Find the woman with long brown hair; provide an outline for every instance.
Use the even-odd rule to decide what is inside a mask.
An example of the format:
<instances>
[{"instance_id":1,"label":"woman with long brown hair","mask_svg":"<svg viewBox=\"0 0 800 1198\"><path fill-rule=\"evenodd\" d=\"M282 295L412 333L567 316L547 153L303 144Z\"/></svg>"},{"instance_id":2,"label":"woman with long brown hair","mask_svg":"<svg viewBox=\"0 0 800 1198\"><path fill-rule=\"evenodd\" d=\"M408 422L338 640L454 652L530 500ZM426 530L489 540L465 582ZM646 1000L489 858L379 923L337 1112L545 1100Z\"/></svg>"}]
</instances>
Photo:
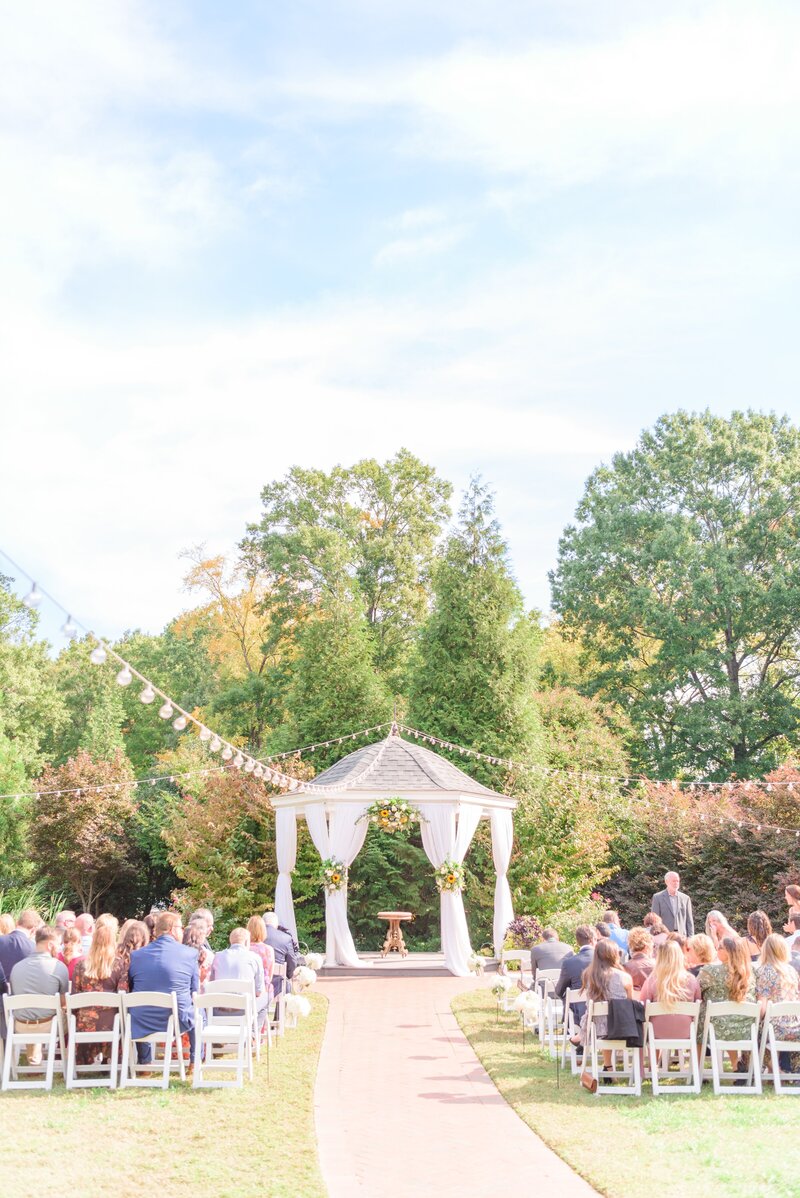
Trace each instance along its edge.
<instances>
[{"instance_id":1,"label":"woman with long brown hair","mask_svg":"<svg viewBox=\"0 0 800 1198\"><path fill-rule=\"evenodd\" d=\"M756 1002L756 980L746 941L737 937L724 936L717 948L718 961L703 967L698 976L703 1002L698 1035L701 1036L708 1002ZM732 1016L714 1016L715 1031L720 1038L733 1040L746 1039L750 1035L751 1021L748 1017ZM729 1056L734 1070L737 1062L737 1052L731 1049Z\"/></svg>"},{"instance_id":2,"label":"woman with long brown hair","mask_svg":"<svg viewBox=\"0 0 800 1198\"><path fill-rule=\"evenodd\" d=\"M748 916L746 941L751 958L754 962L759 959L764 942L772 933L772 927L770 919L764 911L759 909L753 912Z\"/></svg>"},{"instance_id":3,"label":"woman with long brown hair","mask_svg":"<svg viewBox=\"0 0 800 1198\"><path fill-rule=\"evenodd\" d=\"M135 920L126 920L122 927L114 963L114 967L118 977L118 991L128 992L128 973L131 954L140 948L147 946L150 942L150 935L146 922Z\"/></svg>"},{"instance_id":4,"label":"woman with long brown hair","mask_svg":"<svg viewBox=\"0 0 800 1198\"><path fill-rule=\"evenodd\" d=\"M117 993L121 974L117 965L116 928L108 922L95 928L88 954L77 962L72 982L72 993L98 992L103 993ZM76 1026L78 1032L107 1031L112 1030L115 1013L111 1008L85 1007L76 1011ZM88 1065L107 1059L109 1048L108 1043L79 1043L76 1047L76 1064Z\"/></svg>"},{"instance_id":5,"label":"woman with long brown hair","mask_svg":"<svg viewBox=\"0 0 800 1198\"><path fill-rule=\"evenodd\" d=\"M596 943L592 961L582 975L582 987L587 999L599 1002L607 1002L618 999L631 999L633 995L633 982L631 976L621 968L619 949L611 939L601 939ZM578 1034L574 1042L584 1045L589 1041L588 1008L581 1019ZM598 1038L605 1037L607 1030L607 1017L598 1015L593 1021ZM604 1051L604 1064L610 1065L612 1053Z\"/></svg>"}]
</instances>

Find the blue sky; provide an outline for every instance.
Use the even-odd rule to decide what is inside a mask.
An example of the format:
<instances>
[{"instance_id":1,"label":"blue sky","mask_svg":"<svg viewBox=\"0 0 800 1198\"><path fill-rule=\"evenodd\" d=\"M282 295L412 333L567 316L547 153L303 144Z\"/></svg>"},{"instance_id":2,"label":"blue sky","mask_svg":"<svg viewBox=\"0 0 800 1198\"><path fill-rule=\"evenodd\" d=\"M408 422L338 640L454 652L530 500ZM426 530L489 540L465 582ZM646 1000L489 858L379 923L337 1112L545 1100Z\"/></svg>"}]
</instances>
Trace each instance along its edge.
<instances>
[{"instance_id":1,"label":"blue sky","mask_svg":"<svg viewBox=\"0 0 800 1198\"><path fill-rule=\"evenodd\" d=\"M797 324L800 174L800 11L790 4L515 3L398 2L105 4L76 2L7 7L0 56L0 378L0 496L4 547L88 623L111 636L133 625L155 630L183 606L181 549L204 542L212 552L231 550L259 509L259 489L295 463L328 467L408 446L460 486L477 470L494 485L517 576L531 605L548 608L547 572L589 472L667 410L771 408L800 420Z\"/></svg>"}]
</instances>

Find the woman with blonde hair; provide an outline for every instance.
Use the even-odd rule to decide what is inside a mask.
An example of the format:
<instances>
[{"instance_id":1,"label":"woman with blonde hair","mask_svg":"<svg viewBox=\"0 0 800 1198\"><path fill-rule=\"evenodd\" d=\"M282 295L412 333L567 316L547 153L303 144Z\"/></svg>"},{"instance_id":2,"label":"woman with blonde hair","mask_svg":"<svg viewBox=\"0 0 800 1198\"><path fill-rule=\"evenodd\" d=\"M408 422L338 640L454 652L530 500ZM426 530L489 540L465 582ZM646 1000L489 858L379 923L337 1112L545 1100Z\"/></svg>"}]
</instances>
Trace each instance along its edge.
<instances>
[{"instance_id":1,"label":"woman with blonde hair","mask_svg":"<svg viewBox=\"0 0 800 1198\"><path fill-rule=\"evenodd\" d=\"M0 935L7 935L15 930L16 924L14 917L9 913L0 914Z\"/></svg>"},{"instance_id":2,"label":"woman with blonde hair","mask_svg":"<svg viewBox=\"0 0 800 1198\"><path fill-rule=\"evenodd\" d=\"M654 970L645 981L639 996L641 1001L663 1004L667 1008L674 1007L677 1003L700 1001L701 994L699 982L686 968L682 949L678 941L668 940L657 951ZM690 1034L692 1016L683 1014L665 1014L652 1017L656 1036L662 1038L684 1038Z\"/></svg>"},{"instance_id":3,"label":"woman with blonde hair","mask_svg":"<svg viewBox=\"0 0 800 1198\"><path fill-rule=\"evenodd\" d=\"M717 951L721 942L724 937L737 938L738 934L731 926L722 912L718 910L712 910L707 913L705 924L705 934L711 938Z\"/></svg>"},{"instance_id":4,"label":"woman with blonde hair","mask_svg":"<svg viewBox=\"0 0 800 1198\"><path fill-rule=\"evenodd\" d=\"M763 1015L769 1002L800 1002L800 978L789 961L789 950L784 939L779 934L769 934L761 947L760 962L756 967L756 992ZM800 1040L800 1021L797 1017L783 1016L771 1021L779 1039ZM781 1060L781 1068L788 1069L794 1065ZM780 1053L780 1057L798 1055Z\"/></svg>"},{"instance_id":5,"label":"woman with blonde hair","mask_svg":"<svg viewBox=\"0 0 800 1198\"><path fill-rule=\"evenodd\" d=\"M107 921L96 926L88 953L77 962L72 982L72 993L117 993L122 973L117 963L116 927ZM76 1027L79 1032L108 1031L112 1030L115 1013L111 1008L85 1007L76 1011ZM76 1064L88 1065L106 1060L110 1045L98 1042L77 1044L76 1049Z\"/></svg>"},{"instance_id":6,"label":"woman with blonde hair","mask_svg":"<svg viewBox=\"0 0 800 1198\"><path fill-rule=\"evenodd\" d=\"M256 914L250 917L247 924L247 929L250 934L250 950L260 958L264 969L265 987L271 999L273 993L271 984L274 971L275 959L274 949L266 943L266 925L262 917Z\"/></svg>"},{"instance_id":7,"label":"woman with blonde hair","mask_svg":"<svg viewBox=\"0 0 800 1198\"><path fill-rule=\"evenodd\" d=\"M700 971L698 977L703 1001L702 1016L699 1032L701 1036L708 1002L754 1002L756 998L756 979L746 943L741 938L725 936L717 948L718 961L704 966ZM752 1022L747 1016L714 1016L714 1028L721 1039L738 1040L749 1038ZM737 1063L737 1052L731 1049L729 1056L734 1070Z\"/></svg>"},{"instance_id":8,"label":"woman with blonde hair","mask_svg":"<svg viewBox=\"0 0 800 1198\"><path fill-rule=\"evenodd\" d=\"M699 933L689 938L686 948L686 962L690 973L697 977L703 966L713 963L716 959L716 948L712 939L703 933Z\"/></svg>"}]
</instances>

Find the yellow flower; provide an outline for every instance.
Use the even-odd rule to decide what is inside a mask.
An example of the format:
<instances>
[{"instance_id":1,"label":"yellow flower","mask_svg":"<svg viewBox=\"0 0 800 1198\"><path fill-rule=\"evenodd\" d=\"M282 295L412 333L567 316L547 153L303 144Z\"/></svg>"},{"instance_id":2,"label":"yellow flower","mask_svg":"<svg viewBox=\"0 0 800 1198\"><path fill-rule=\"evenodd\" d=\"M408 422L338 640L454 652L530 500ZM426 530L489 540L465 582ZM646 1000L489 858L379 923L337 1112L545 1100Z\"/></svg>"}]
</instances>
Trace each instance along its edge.
<instances>
[{"instance_id":1,"label":"yellow flower","mask_svg":"<svg viewBox=\"0 0 800 1198\"><path fill-rule=\"evenodd\" d=\"M389 815L389 813L387 809L382 809L380 813L382 819L387 819Z\"/></svg>"},{"instance_id":2,"label":"yellow flower","mask_svg":"<svg viewBox=\"0 0 800 1198\"><path fill-rule=\"evenodd\" d=\"M331 880L333 883L337 883L341 880L341 876L338 872L334 872L331 876Z\"/></svg>"},{"instance_id":3,"label":"yellow flower","mask_svg":"<svg viewBox=\"0 0 800 1198\"><path fill-rule=\"evenodd\" d=\"M456 879L454 874L448 873L446 881L451 885L455 883Z\"/></svg>"}]
</instances>

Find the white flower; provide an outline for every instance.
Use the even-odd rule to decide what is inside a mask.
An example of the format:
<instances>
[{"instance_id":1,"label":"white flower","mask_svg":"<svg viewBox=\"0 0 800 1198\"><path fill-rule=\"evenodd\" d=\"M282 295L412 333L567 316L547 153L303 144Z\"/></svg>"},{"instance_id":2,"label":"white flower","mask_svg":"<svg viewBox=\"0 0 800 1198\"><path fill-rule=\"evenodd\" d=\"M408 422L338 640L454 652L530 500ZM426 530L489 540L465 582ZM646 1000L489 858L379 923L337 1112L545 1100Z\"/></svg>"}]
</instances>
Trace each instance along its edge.
<instances>
[{"instance_id":1,"label":"white flower","mask_svg":"<svg viewBox=\"0 0 800 1198\"><path fill-rule=\"evenodd\" d=\"M296 1019L298 1016L307 1017L311 1011L311 1005L309 999L301 995L293 994L286 995L286 1013Z\"/></svg>"},{"instance_id":2,"label":"white flower","mask_svg":"<svg viewBox=\"0 0 800 1198\"><path fill-rule=\"evenodd\" d=\"M315 953L314 952L305 954L305 963L309 970L318 972L324 966L324 955L320 953Z\"/></svg>"},{"instance_id":3,"label":"white flower","mask_svg":"<svg viewBox=\"0 0 800 1198\"><path fill-rule=\"evenodd\" d=\"M538 1012L540 1004L540 997L538 993L534 991L523 991L514 1001L514 1009L521 1012L529 1011Z\"/></svg>"},{"instance_id":4,"label":"white flower","mask_svg":"<svg viewBox=\"0 0 800 1198\"><path fill-rule=\"evenodd\" d=\"M492 984L491 989L492 993L499 996L508 992L512 989L516 988L515 983L512 979L505 975L499 975Z\"/></svg>"},{"instance_id":5,"label":"white flower","mask_svg":"<svg viewBox=\"0 0 800 1198\"><path fill-rule=\"evenodd\" d=\"M317 979L317 973L310 967L301 965L296 968L292 978L292 981L295 988L304 989L314 985Z\"/></svg>"}]
</instances>

